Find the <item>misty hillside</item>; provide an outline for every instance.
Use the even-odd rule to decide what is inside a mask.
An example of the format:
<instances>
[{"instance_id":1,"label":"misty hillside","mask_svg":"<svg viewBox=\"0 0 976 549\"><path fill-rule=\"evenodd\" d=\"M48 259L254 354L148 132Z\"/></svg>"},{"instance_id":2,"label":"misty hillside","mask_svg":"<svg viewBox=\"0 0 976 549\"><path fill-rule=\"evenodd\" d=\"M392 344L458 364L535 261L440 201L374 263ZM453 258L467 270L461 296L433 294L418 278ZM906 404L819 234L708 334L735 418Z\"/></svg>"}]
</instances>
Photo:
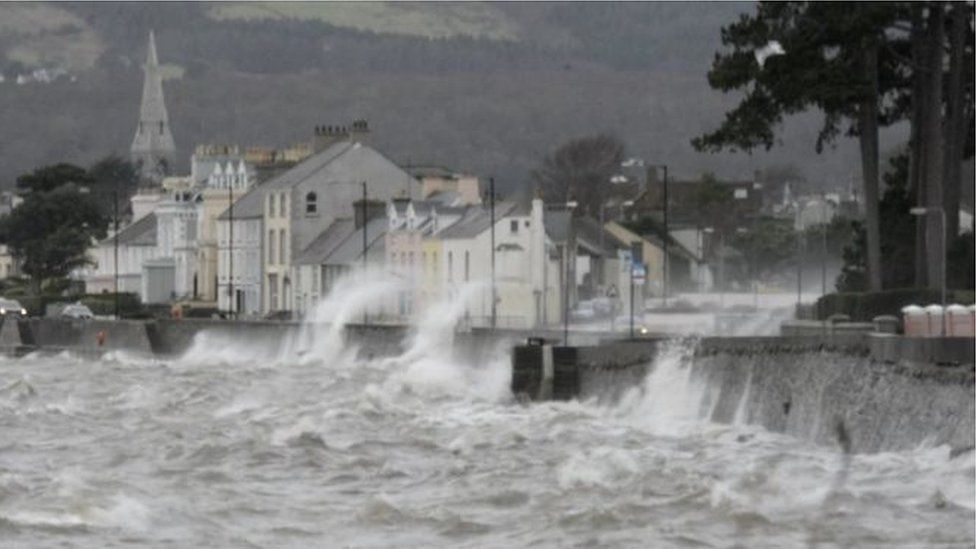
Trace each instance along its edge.
<instances>
[{"instance_id":1,"label":"misty hillside","mask_svg":"<svg viewBox=\"0 0 976 549\"><path fill-rule=\"evenodd\" d=\"M148 30L155 29L160 60L169 76L164 88L182 170L195 144L212 142L283 146L308 139L315 124L346 123L357 116L369 119L377 146L398 161L439 163L497 177L504 188L525 184L542 156L569 138L609 131L625 141L629 154L667 165L681 178L709 171L731 179L771 166L796 165L809 180L842 187L859 178L856 148L848 141L818 157L812 150L819 119L814 113L788 122L780 147L756 156L697 154L688 140L717 124L735 99L710 90L704 77L719 43L719 28L753 7L747 3L505 3L501 4L377 3L291 4L277 2L240 4L124 3L0 4L0 131L0 183L8 187L15 176L40 164L61 161L87 163L113 152L127 153L136 124ZM51 82L15 83L16 76L38 68L65 69L68 74ZM904 136L893 135L882 146L891 146Z\"/></svg>"}]
</instances>

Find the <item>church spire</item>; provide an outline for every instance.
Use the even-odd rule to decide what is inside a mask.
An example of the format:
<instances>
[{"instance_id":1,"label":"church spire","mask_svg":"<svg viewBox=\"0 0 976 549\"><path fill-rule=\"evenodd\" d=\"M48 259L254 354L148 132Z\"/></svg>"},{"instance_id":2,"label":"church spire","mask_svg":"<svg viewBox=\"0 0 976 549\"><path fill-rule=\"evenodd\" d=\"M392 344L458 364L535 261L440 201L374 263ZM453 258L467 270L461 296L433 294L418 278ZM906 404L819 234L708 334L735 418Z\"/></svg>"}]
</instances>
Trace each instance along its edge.
<instances>
[{"instance_id":1,"label":"church spire","mask_svg":"<svg viewBox=\"0 0 976 549\"><path fill-rule=\"evenodd\" d=\"M135 136L130 151L132 161L138 165L142 179L158 183L172 166L175 149L174 141L170 130L168 117L164 101L162 82L157 55L154 34L151 29L149 36L147 59L144 69L145 75L140 114Z\"/></svg>"}]
</instances>

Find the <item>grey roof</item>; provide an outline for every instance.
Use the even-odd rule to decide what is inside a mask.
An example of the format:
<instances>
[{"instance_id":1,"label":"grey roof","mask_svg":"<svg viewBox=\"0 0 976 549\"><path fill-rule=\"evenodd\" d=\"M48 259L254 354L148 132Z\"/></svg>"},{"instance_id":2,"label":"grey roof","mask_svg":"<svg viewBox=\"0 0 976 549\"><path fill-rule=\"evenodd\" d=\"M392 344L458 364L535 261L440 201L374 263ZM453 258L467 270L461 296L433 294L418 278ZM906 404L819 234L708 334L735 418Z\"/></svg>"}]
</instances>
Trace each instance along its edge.
<instances>
[{"instance_id":1,"label":"grey roof","mask_svg":"<svg viewBox=\"0 0 976 549\"><path fill-rule=\"evenodd\" d=\"M588 217L583 216L575 219L574 228L576 234L576 238L579 244L589 249L592 253L604 256L616 256L616 249L626 249L629 245L612 233L601 227L598 221Z\"/></svg>"},{"instance_id":2,"label":"grey roof","mask_svg":"<svg viewBox=\"0 0 976 549\"><path fill-rule=\"evenodd\" d=\"M544 224L546 233L554 242L559 243L565 242L568 237L569 218L570 212L567 210L546 210L544 213Z\"/></svg>"},{"instance_id":3,"label":"grey roof","mask_svg":"<svg viewBox=\"0 0 976 549\"><path fill-rule=\"evenodd\" d=\"M365 228L367 237L367 251L368 257L374 257L385 252L385 236L387 232L389 221L384 215L371 219L364 227L357 228L350 234L324 258L321 264L336 264L347 265L362 260L363 232Z\"/></svg>"},{"instance_id":4,"label":"grey roof","mask_svg":"<svg viewBox=\"0 0 976 549\"><path fill-rule=\"evenodd\" d=\"M243 195L240 199L234 202L233 213L235 219L245 219L262 218L264 210L264 196L263 191L267 184L256 186ZM218 220L228 220L230 216L230 210L229 208L218 216Z\"/></svg>"},{"instance_id":5,"label":"grey roof","mask_svg":"<svg viewBox=\"0 0 976 549\"><path fill-rule=\"evenodd\" d=\"M135 246L155 246L157 242L157 230L158 222L155 213L149 213L119 231L118 235L107 238L101 244L114 245L116 236L120 245Z\"/></svg>"},{"instance_id":6,"label":"grey roof","mask_svg":"<svg viewBox=\"0 0 976 549\"><path fill-rule=\"evenodd\" d=\"M426 200L441 205L449 206L456 203L460 198L460 194L454 191L436 191L428 196Z\"/></svg>"},{"instance_id":7,"label":"grey roof","mask_svg":"<svg viewBox=\"0 0 976 549\"><path fill-rule=\"evenodd\" d=\"M295 259L295 263L308 265L322 264L331 253L346 239L355 231L355 223L354 219L342 218L334 222L308 245Z\"/></svg>"},{"instance_id":8,"label":"grey roof","mask_svg":"<svg viewBox=\"0 0 976 549\"><path fill-rule=\"evenodd\" d=\"M342 141L329 146L324 150L309 157L289 170L270 180L266 184L268 189L280 189L293 187L327 166L333 161L353 149L362 146L358 143Z\"/></svg>"},{"instance_id":9,"label":"grey roof","mask_svg":"<svg viewBox=\"0 0 976 549\"><path fill-rule=\"evenodd\" d=\"M491 225L491 215L487 209L479 206L470 206L461 218L449 227L440 232L441 239L462 239L471 238L489 229ZM513 214L517 209L519 205L509 202L496 203L495 216L496 221Z\"/></svg>"}]
</instances>

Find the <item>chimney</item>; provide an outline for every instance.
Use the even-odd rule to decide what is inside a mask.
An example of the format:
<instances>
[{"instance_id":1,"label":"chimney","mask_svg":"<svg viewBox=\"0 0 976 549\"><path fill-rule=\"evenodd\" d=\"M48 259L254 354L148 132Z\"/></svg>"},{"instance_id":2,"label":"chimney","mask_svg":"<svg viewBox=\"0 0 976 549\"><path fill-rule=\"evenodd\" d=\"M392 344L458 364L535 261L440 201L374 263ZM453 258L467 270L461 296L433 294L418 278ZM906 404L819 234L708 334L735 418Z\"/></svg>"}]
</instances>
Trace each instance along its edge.
<instances>
[{"instance_id":1,"label":"chimney","mask_svg":"<svg viewBox=\"0 0 976 549\"><path fill-rule=\"evenodd\" d=\"M354 211L354 223L356 229L363 227L368 222L378 217L384 216L386 212L386 204L380 200L367 200L364 213L363 200L359 199L353 203Z\"/></svg>"},{"instance_id":2,"label":"chimney","mask_svg":"<svg viewBox=\"0 0 976 549\"><path fill-rule=\"evenodd\" d=\"M370 130L366 119L358 119L353 121L350 126L330 125L315 126L312 145L313 153L321 152L337 142L346 141L354 141L366 144L369 143Z\"/></svg>"},{"instance_id":3,"label":"chimney","mask_svg":"<svg viewBox=\"0 0 976 549\"><path fill-rule=\"evenodd\" d=\"M370 130L366 119L357 119L352 122L349 133L349 139L358 142L365 144L369 144Z\"/></svg>"}]
</instances>

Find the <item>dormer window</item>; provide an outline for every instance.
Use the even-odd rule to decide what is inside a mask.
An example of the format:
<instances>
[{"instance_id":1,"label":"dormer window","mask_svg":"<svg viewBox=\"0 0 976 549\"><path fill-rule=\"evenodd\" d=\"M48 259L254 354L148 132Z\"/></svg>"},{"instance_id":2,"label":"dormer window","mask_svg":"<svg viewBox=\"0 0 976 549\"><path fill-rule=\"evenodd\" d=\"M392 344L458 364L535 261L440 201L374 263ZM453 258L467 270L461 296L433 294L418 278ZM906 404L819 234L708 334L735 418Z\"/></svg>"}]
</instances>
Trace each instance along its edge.
<instances>
[{"instance_id":1,"label":"dormer window","mask_svg":"<svg viewBox=\"0 0 976 549\"><path fill-rule=\"evenodd\" d=\"M317 213L317 194L314 192L309 192L306 196L306 214L313 214Z\"/></svg>"}]
</instances>

